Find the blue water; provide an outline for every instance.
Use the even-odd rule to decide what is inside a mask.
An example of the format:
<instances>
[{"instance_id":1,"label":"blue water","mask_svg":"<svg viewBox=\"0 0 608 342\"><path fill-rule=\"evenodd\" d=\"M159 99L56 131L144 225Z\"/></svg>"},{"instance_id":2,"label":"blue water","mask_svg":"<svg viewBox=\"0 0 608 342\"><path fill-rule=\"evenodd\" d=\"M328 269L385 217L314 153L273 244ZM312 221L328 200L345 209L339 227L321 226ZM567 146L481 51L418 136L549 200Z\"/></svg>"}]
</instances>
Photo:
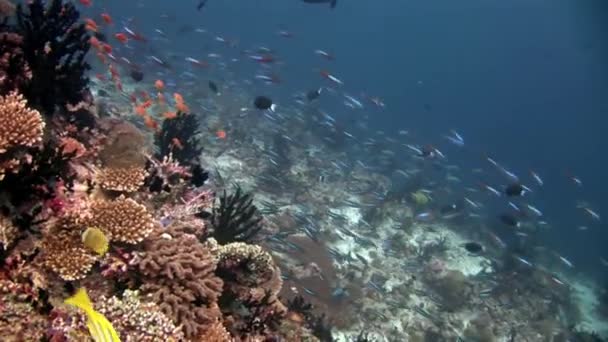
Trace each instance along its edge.
<instances>
[{"instance_id":1,"label":"blue water","mask_svg":"<svg viewBox=\"0 0 608 342\"><path fill-rule=\"evenodd\" d=\"M603 222L596 223L574 206L578 200L585 200L601 215L607 216L605 172L608 161L606 135L608 107L608 7L605 1L557 0L389 0L385 1L341 0L333 11L326 6L305 4L296 0L209 0L202 12L195 12L196 1L141 1L135 2L107 3L107 7L117 20L133 17L136 28L151 38L156 27L168 33L170 42L156 48L165 54L177 53L183 56L203 57L210 52L218 52L227 57L240 57L238 51L259 46L269 47L277 52L281 65L277 70L283 81L279 86L253 86L251 91L271 95L279 103L289 103L291 93L315 88L323 84L317 69L326 69L343 80L347 91L356 96L365 93L381 97L387 105L383 110L368 107L370 133L378 129L394 134L399 129L408 129L420 144L433 144L444 150L450 161L466 170L481 167L491 169L481 156L487 153L531 184L528 171L532 169L543 177L546 186L532 194L532 202L543 211L552 228L543 233L542 242L574 261L578 269L600 276L607 273L598 260L601 255L608 260L608 232ZM193 33L176 36L174 32L182 25L203 28L216 35L239 41L237 49L221 46L204 35ZM321 107L339 116L362 115L348 112L340 102L330 98L322 98ZM467 140L463 150L452 147L441 137L451 129L457 129ZM249 78L260 68L251 66L234 66L236 77ZM325 49L337 56L335 61L327 62L314 55L314 49ZM583 180L584 186L579 189L566 177L569 172ZM275 34L281 27L293 32L295 38L287 39ZM505 182L497 174L476 181ZM212 77L221 78L221 72L210 71ZM590 226L588 231L577 231L580 225ZM161 19L162 13L171 16L173 20Z\"/></svg>"}]
</instances>

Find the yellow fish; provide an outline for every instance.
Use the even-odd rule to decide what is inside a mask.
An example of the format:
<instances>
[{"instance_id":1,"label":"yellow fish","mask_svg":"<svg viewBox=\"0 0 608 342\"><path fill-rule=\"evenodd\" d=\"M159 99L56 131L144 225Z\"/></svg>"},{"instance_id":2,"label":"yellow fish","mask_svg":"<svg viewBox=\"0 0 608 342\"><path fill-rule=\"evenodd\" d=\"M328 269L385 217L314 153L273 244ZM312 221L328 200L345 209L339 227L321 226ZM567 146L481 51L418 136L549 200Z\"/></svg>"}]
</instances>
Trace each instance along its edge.
<instances>
[{"instance_id":1,"label":"yellow fish","mask_svg":"<svg viewBox=\"0 0 608 342\"><path fill-rule=\"evenodd\" d=\"M95 342L120 342L120 338L111 324L102 314L94 310L92 303L85 289L81 287L74 295L66 299L65 303L81 309L87 314L87 326L92 337Z\"/></svg>"},{"instance_id":2,"label":"yellow fish","mask_svg":"<svg viewBox=\"0 0 608 342\"><path fill-rule=\"evenodd\" d=\"M107 251L109 247L109 243L108 239L101 229L90 227L83 232L82 236L82 240L85 246L90 249L94 251L102 257Z\"/></svg>"}]
</instances>

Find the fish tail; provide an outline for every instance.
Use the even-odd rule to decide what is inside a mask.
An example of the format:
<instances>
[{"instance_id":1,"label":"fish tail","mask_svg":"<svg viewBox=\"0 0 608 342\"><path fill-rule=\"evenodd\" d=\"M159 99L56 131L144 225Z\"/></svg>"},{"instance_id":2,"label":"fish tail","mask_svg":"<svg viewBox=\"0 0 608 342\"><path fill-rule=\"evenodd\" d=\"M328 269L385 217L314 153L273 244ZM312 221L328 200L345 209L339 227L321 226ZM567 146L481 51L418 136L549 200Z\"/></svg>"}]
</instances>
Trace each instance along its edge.
<instances>
[{"instance_id":1,"label":"fish tail","mask_svg":"<svg viewBox=\"0 0 608 342\"><path fill-rule=\"evenodd\" d=\"M85 288L79 288L74 295L66 299L65 303L76 307L81 309L88 313L93 310L93 306L91 301L87 293Z\"/></svg>"}]
</instances>

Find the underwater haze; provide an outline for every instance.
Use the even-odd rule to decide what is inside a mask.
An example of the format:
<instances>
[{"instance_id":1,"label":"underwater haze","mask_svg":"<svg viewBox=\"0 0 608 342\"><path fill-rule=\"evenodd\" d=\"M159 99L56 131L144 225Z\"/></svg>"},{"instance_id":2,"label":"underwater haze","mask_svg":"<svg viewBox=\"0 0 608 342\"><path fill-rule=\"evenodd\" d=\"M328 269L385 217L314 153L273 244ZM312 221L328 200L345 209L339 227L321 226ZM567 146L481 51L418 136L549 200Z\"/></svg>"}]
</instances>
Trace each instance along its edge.
<instances>
[{"instance_id":1,"label":"underwater haze","mask_svg":"<svg viewBox=\"0 0 608 342\"><path fill-rule=\"evenodd\" d=\"M608 0L36 0L24 1L0 0L0 341L108 341L466 342L608 342L608 205L605 175L608 163Z\"/></svg>"}]
</instances>

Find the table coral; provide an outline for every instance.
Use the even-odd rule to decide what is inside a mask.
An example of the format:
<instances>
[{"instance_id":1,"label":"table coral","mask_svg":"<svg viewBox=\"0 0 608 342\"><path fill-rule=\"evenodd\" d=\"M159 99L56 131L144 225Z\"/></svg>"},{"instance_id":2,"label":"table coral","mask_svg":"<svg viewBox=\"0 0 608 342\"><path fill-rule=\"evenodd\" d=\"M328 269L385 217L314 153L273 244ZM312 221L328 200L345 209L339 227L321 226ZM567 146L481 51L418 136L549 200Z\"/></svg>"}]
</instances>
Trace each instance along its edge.
<instances>
[{"instance_id":1,"label":"table coral","mask_svg":"<svg viewBox=\"0 0 608 342\"><path fill-rule=\"evenodd\" d=\"M100 187L105 190L129 193L136 192L144 185L144 181L147 176L147 172L144 168L137 166L131 166L127 167L114 168L110 167L104 168L98 173L96 180Z\"/></svg>"},{"instance_id":2,"label":"table coral","mask_svg":"<svg viewBox=\"0 0 608 342\"><path fill-rule=\"evenodd\" d=\"M83 228L83 220L78 214L72 213L67 213L53 224L43 235L41 247L41 258L44 265L59 275L64 280L69 281L84 278L94 265L98 258L93 252L85 248L81 241L81 235Z\"/></svg>"},{"instance_id":3,"label":"table coral","mask_svg":"<svg viewBox=\"0 0 608 342\"><path fill-rule=\"evenodd\" d=\"M154 222L153 218L144 205L142 205L131 199L120 196L119 198L109 201L104 200L93 203L91 207L91 218L89 224L102 230L111 236L111 241L119 241L134 244L139 243L151 233L154 227Z\"/></svg>"}]
</instances>

